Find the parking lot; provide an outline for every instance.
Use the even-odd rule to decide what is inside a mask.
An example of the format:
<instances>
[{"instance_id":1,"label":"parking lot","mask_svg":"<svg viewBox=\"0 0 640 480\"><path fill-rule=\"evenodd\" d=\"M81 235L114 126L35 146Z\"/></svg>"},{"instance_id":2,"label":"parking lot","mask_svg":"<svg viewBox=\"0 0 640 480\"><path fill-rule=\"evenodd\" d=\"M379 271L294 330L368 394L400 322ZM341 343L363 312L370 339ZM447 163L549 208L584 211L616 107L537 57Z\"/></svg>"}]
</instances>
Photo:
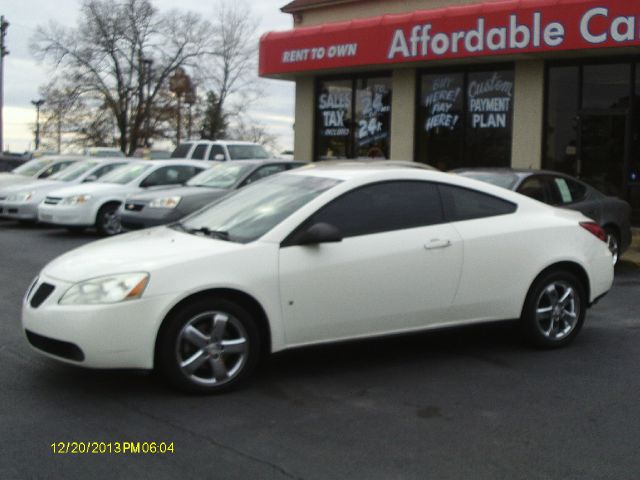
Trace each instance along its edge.
<instances>
[{"instance_id":1,"label":"parking lot","mask_svg":"<svg viewBox=\"0 0 640 480\"><path fill-rule=\"evenodd\" d=\"M33 277L51 258L97 238L92 234L72 234L65 231L0 222L0 333L3 339L0 349L0 408L1 428L0 478L214 478L387 479L391 478L484 479L535 479L636 478L640 467L640 375L640 320L637 313L640 267L626 259L618 267L613 291L589 312L583 333L567 349L540 351L523 346L509 323L286 352L273 358L246 389L221 396L187 396L170 390L146 372L88 371L63 365L31 352L20 327L20 301ZM174 454L53 455L51 443L69 441L174 442Z\"/></svg>"}]
</instances>

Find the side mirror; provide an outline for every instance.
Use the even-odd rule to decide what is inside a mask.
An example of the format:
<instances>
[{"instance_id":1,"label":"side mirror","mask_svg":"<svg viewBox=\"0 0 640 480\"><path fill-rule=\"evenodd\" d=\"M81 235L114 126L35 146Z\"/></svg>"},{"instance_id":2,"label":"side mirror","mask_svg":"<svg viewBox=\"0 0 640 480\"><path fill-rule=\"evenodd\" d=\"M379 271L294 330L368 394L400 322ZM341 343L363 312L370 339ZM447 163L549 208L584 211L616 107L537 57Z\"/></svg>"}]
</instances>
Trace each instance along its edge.
<instances>
[{"instance_id":1,"label":"side mirror","mask_svg":"<svg viewBox=\"0 0 640 480\"><path fill-rule=\"evenodd\" d=\"M225 157L224 154L221 154L219 153L214 156L214 161L225 161Z\"/></svg>"},{"instance_id":2,"label":"side mirror","mask_svg":"<svg viewBox=\"0 0 640 480\"><path fill-rule=\"evenodd\" d=\"M333 243L342 241L342 235L339 229L333 225L321 222L312 225L300 233L296 242L297 245L315 245L323 243Z\"/></svg>"},{"instance_id":3,"label":"side mirror","mask_svg":"<svg viewBox=\"0 0 640 480\"><path fill-rule=\"evenodd\" d=\"M88 178L87 176L83 182L84 183L94 182L98 180L98 177L95 175L89 175Z\"/></svg>"}]
</instances>

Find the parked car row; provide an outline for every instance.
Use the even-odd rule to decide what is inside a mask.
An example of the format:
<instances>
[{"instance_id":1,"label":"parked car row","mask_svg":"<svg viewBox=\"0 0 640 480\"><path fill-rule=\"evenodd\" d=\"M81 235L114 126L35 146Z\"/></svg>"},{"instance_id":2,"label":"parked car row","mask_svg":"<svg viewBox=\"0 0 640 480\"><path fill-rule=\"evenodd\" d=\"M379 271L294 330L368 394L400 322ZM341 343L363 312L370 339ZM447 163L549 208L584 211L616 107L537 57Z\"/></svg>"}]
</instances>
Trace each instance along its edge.
<instances>
[{"instance_id":1,"label":"parked car row","mask_svg":"<svg viewBox=\"0 0 640 480\"><path fill-rule=\"evenodd\" d=\"M613 280L612 256L600 225L578 212L552 207L510 190L465 177L422 168L410 168L391 162L325 162L278 173L236 189L249 177L219 166L200 174L195 186L167 192L153 192L124 201L126 213L158 208L176 209L198 187L233 191L169 226L128 233L106 242L91 243L63 255L45 266L28 290L23 303L22 322L28 341L39 352L70 364L94 368L157 369L173 386L190 391L216 393L238 387L248 379L264 355L302 346L517 318L523 335L533 344L548 349L569 344L581 330L587 309L609 291ZM86 208L86 224L93 220L104 200L123 198L139 190L167 162L136 162L111 172L96 182L74 185L57 195L45 208Z\"/></svg>"},{"instance_id":2,"label":"parked car row","mask_svg":"<svg viewBox=\"0 0 640 480\"><path fill-rule=\"evenodd\" d=\"M35 178L13 174L15 181L0 188L0 217L25 222L41 222L77 231L93 227L102 235L114 235L120 233L123 225L128 230L169 223L177 220L234 190L273 174L303 165L299 162L267 160L249 160L241 162L208 162L174 159L158 161L144 161L121 158L90 158L74 157L54 161L44 160L27 171L34 172ZM60 166L61 171L42 179L42 169L52 170L53 166Z\"/></svg>"}]
</instances>

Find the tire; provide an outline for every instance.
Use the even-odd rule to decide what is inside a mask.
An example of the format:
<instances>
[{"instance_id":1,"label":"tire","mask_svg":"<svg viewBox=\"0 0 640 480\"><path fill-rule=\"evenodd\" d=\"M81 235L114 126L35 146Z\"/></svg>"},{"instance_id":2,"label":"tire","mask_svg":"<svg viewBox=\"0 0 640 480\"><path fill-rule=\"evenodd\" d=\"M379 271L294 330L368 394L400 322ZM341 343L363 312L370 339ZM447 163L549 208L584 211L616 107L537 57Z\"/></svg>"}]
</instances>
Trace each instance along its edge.
<instances>
[{"instance_id":1,"label":"tire","mask_svg":"<svg viewBox=\"0 0 640 480\"><path fill-rule=\"evenodd\" d=\"M167 319L158 336L156 355L156 368L162 377L173 386L187 392L212 394L225 392L238 388L247 380L255 369L261 354L261 347L259 331L257 325L249 312L239 304L222 298L215 298L196 301L176 311Z\"/></svg>"},{"instance_id":2,"label":"tire","mask_svg":"<svg viewBox=\"0 0 640 480\"><path fill-rule=\"evenodd\" d=\"M543 348L557 348L569 344L579 332L583 324L587 307L585 288L578 278L572 273L558 270L546 273L539 277L530 288L526 298L521 318L521 327L525 340L535 346Z\"/></svg>"},{"instance_id":3,"label":"tire","mask_svg":"<svg viewBox=\"0 0 640 480\"><path fill-rule=\"evenodd\" d=\"M612 254L613 258L613 265L615 266L619 260L620 252L620 240L619 236L617 232L614 228L610 227L605 227L604 229L606 237L606 240L608 247Z\"/></svg>"},{"instance_id":4,"label":"tire","mask_svg":"<svg viewBox=\"0 0 640 480\"><path fill-rule=\"evenodd\" d=\"M110 203L101 207L96 218L96 228L99 234L105 236L111 236L122 232L117 212L119 205L115 203Z\"/></svg>"}]
</instances>

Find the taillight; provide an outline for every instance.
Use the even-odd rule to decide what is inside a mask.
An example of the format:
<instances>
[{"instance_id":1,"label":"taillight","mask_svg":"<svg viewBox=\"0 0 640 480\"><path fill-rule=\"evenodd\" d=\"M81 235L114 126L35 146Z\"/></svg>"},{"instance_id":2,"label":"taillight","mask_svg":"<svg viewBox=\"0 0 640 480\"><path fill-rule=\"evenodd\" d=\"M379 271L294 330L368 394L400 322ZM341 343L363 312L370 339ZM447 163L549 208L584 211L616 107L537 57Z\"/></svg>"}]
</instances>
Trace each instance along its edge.
<instances>
[{"instance_id":1,"label":"taillight","mask_svg":"<svg viewBox=\"0 0 640 480\"><path fill-rule=\"evenodd\" d=\"M606 242L606 235L603 229L597 223L593 222L580 222L580 226L581 226L600 239L601 241Z\"/></svg>"}]
</instances>

